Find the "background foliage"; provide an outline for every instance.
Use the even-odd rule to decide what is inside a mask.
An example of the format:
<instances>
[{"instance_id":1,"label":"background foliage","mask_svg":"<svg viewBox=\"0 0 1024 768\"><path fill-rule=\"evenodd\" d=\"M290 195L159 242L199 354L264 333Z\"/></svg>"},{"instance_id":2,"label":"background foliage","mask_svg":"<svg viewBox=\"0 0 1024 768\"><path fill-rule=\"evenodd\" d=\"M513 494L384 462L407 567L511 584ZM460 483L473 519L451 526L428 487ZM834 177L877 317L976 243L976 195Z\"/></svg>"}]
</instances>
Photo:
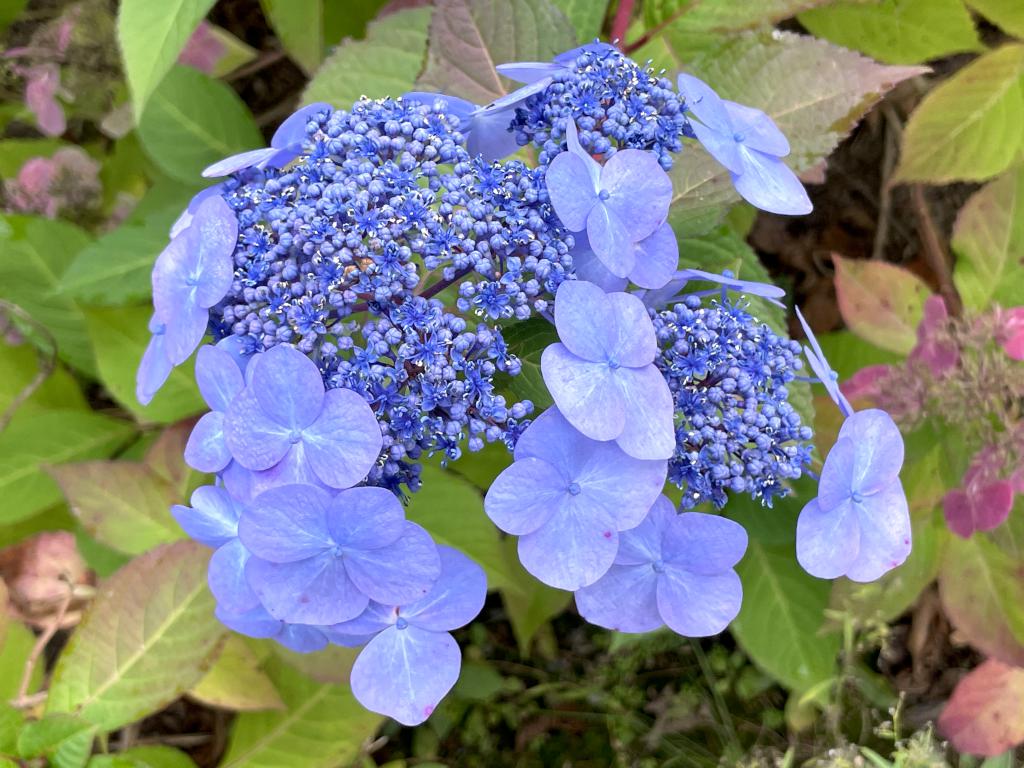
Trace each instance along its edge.
<instances>
[{"instance_id":1,"label":"background foliage","mask_svg":"<svg viewBox=\"0 0 1024 768\"><path fill-rule=\"evenodd\" d=\"M319 99L344 107L359 97L436 89L486 104L512 87L493 71L495 62L544 59L596 36L619 37L632 56L661 70L695 72L723 96L766 110L792 141L792 163L810 184L818 212L804 222L786 222L740 205L725 172L694 144L674 166L672 221L684 264L785 283L822 331L831 362L845 379L867 365L899 363L916 345L924 301L935 290L970 314L1024 304L1024 8L1017 0L464 0L386 3L381 0L1 0L0 5L0 323L0 607L0 765L116 768L463 765L979 765L939 743L942 737L989 768L1014 765L1012 748L1024 740L1024 516L1018 508L1002 528L964 540L947 531L939 507L970 461L956 436L927 418L909 437L905 480L914 518L915 547L908 563L872 585L813 580L794 561L793 536L803 490L769 510L734 500L727 509L752 535L743 563L744 608L727 636L700 644L661 634L640 638L595 632L576 619L568 595L531 580L482 510L482 492L510 459L495 445L450 467L430 466L407 514L442 542L456 545L485 567L493 593L480 620L458 634L467 661L456 691L420 730L403 730L358 707L344 683L353 655L340 647L302 658L267 642L230 637L215 619L203 575L208 552L185 537L166 511L204 481L180 459L191 421L204 407L186 365L144 409L134 399L134 372L148 337L150 269L172 223L201 184L200 169L224 156L255 147L298 105ZM544 405L538 357L550 334L543 324L526 323L505 335L524 371L506 385ZM823 454L839 425L823 405L815 421ZM778 329L788 326L782 311L755 302L756 313Z\"/></svg>"}]
</instances>

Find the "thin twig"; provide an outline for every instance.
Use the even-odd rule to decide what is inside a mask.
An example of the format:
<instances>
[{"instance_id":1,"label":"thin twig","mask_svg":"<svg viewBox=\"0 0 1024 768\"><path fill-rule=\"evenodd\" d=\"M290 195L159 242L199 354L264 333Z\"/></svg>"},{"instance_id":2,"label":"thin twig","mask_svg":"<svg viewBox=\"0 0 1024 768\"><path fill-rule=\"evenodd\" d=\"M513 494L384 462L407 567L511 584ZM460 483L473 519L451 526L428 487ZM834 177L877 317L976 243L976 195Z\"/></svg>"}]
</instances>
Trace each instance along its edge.
<instances>
[{"instance_id":1,"label":"thin twig","mask_svg":"<svg viewBox=\"0 0 1024 768\"><path fill-rule=\"evenodd\" d=\"M254 60L233 70L223 77L226 82L231 83L257 73L263 69L276 63L286 57L287 53L282 49L270 49L260 53Z\"/></svg>"},{"instance_id":2,"label":"thin twig","mask_svg":"<svg viewBox=\"0 0 1024 768\"><path fill-rule=\"evenodd\" d=\"M72 602L74 595L73 587L62 573L60 579L66 586L66 592L58 608L57 612L37 639L25 663L22 676L16 697L13 703L15 707L24 707L23 703L27 696L33 673L36 665L46 646L56 633L60 627L64 617Z\"/></svg>"},{"instance_id":3,"label":"thin twig","mask_svg":"<svg viewBox=\"0 0 1024 768\"><path fill-rule=\"evenodd\" d=\"M631 43L627 44L621 46L622 51L628 55L636 51L689 10L696 4L696 0L692 0L684 4L675 11L660 22L646 31L641 37Z\"/></svg>"},{"instance_id":4,"label":"thin twig","mask_svg":"<svg viewBox=\"0 0 1024 768\"><path fill-rule=\"evenodd\" d=\"M948 252L940 237L933 221L923 185L912 185L910 190L919 233L922 241L923 255L939 284L939 291L945 300L951 316L959 316L962 312L962 301L952 279L951 260Z\"/></svg>"},{"instance_id":5,"label":"thin twig","mask_svg":"<svg viewBox=\"0 0 1024 768\"><path fill-rule=\"evenodd\" d=\"M877 223L871 258L876 261L882 258L888 237L891 209L891 189L890 180L896 161L896 151L901 142L902 128L898 116L892 106L887 103L882 105L882 113L884 117L883 129L885 134L884 140Z\"/></svg>"},{"instance_id":6,"label":"thin twig","mask_svg":"<svg viewBox=\"0 0 1024 768\"><path fill-rule=\"evenodd\" d=\"M40 358L39 370L35 376L12 400L0 416L0 431L4 430L11 420L19 407L46 381L56 368L57 352L57 343L46 327L41 324L17 304L0 299L0 310L14 316L30 327L44 339L48 348L46 356Z\"/></svg>"}]
</instances>

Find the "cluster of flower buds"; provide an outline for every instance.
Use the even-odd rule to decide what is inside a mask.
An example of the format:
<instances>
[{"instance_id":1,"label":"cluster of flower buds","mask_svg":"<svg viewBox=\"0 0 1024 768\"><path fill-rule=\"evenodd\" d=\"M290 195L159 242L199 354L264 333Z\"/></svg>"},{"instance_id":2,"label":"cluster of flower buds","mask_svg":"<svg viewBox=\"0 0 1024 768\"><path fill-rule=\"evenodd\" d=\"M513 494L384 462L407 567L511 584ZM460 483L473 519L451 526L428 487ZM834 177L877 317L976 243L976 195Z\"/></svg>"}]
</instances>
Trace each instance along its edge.
<instances>
[{"instance_id":1,"label":"cluster of flower buds","mask_svg":"<svg viewBox=\"0 0 1024 768\"><path fill-rule=\"evenodd\" d=\"M152 339L138 372L138 397L145 403L199 346L195 376L210 410L197 424L185 451L188 464L217 478L173 513L189 535L215 549L208 573L220 620L236 631L309 652L331 643L362 648L352 671L352 689L363 705L410 725L424 721L458 678L461 656L451 632L475 618L488 589L482 568L406 519L401 500L420 486L420 459L438 452L450 461L489 442L505 443L514 459L487 492L484 511L501 530L518 537L520 561L541 582L575 592L580 613L593 624L638 633L664 625L682 634L701 637L722 631L739 610L743 590L734 568L747 548L743 527L714 512L687 511L706 501L721 509L730 494L745 493L770 505L809 464L811 432L788 401L788 386L801 368L799 345L780 337L750 314L743 293L779 302L781 289L697 270L678 270L678 244L668 221L673 189L666 171L686 137L696 137L729 171L739 194L766 210L798 214L810 209L804 188L783 162L789 144L764 112L724 101L696 78L681 75L678 89L606 44L593 43L543 63L502 64L501 72L527 85L484 107L436 93L357 102L349 111L315 103L296 112L274 135L270 147L227 158L206 172L223 180L195 196L154 267ZM907 556L906 508L897 474L903 444L875 412L853 413L839 395L848 423L824 470L822 491L801 516L801 562L816 574L824 548L843 549L830 565L853 578L873 578ZM521 365L503 340L502 323L552 322L559 340L542 351L540 371L554 405L538 415L530 401L507 403L494 376L518 376ZM506 157L527 142L541 151L535 169ZM816 375L836 394L831 373L816 347L808 356ZM668 481L683 492L679 506L663 494ZM712 289L685 290L691 282L714 284Z\"/></svg>"}]
</instances>

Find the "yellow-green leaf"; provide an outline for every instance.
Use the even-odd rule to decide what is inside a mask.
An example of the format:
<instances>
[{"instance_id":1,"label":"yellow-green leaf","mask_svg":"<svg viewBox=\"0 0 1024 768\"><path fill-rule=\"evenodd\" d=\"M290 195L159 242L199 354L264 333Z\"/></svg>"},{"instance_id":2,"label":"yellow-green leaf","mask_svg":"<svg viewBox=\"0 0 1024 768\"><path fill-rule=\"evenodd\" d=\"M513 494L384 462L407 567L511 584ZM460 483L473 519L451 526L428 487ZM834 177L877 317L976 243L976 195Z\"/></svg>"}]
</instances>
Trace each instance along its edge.
<instances>
[{"instance_id":1,"label":"yellow-green leaf","mask_svg":"<svg viewBox=\"0 0 1024 768\"><path fill-rule=\"evenodd\" d=\"M189 692L189 696L207 705L237 711L254 711L284 708L284 704L272 682L260 668L260 659L239 635L230 635L218 653L210 669Z\"/></svg>"}]
</instances>

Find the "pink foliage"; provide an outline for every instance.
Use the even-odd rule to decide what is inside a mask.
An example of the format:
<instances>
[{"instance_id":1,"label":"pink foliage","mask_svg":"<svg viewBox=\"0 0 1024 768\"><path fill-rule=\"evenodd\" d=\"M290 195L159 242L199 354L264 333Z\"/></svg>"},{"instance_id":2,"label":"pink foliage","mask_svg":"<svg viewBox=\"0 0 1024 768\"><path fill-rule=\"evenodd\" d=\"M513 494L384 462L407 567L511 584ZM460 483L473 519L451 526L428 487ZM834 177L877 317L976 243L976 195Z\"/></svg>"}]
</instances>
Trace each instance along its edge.
<instances>
[{"instance_id":1,"label":"pink foliage","mask_svg":"<svg viewBox=\"0 0 1024 768\"><path fill-rule=\"evenodd\" d=\"M1016 307L1005 312L1002 316L1003 323L999 337L999 342L1009 357L1019 361L1024 360L1024 307Z\"/></svg>"},{"instance_id":2,"label":"pink foliage","mask_svg":"<svg viewBox=\"0 0 1024 768\"><path fill-rule=\"evenodd\" d=\"M928 297L924 304L924 313L917 330L917 343L910 355L910 360L921 362L937 377L941 377L959 363L959 353L956 346L944 333L949 316L944 300L940 295L935 294Z\"/></svg>"},{"instance_id":3,"label":"pink foliage","mask_svg":"<svg viewBox=\"0 0 1024 768\"><path fill-rule=\"evenodd\" d=\"M203 20L192 34L178 58L179 63L190 66L207 74L212 75L217 64L227 51L224 43L213 34L211 25Z\"/></svg>"},{"instance_id":4,"label":"pink foliage","mask_svg":"<svg viewBox=\"0 0 1024 768\"><path fill-rule=\"evenodd\" d=\"M1024 741L1024 669L990 659L985 661L959 682L938 721L940 731L959 752L989 757L999 755Z\"/></svg>"},{"instance_id":5,"label":"pink foliage","mask_svg":"<svg viewBox=\"0 0 1024 768\"><path fill-rule=\"evenodd\" d=\"M66 126L66 120L63 108L56 97L60 87L60 68L52 63L33 66L23 71L27 81L25 99L27 108L35 115L40 131L48 136L58 136L64 133Z\"/></svg>"},{"instance_id":6,"label":"pink foliage","mask_svg":"<svg viewBox=\"0 0 1024 768\"><path fill-rule=\"evenodd\" d=\"M985 448L975 456L963 479L963 487L948 491L943 500L943 510L949 529L963 538L968 538L977 531L987 531L996 528L1006 520L1013 506L1015 485L1011 480L1001 479L994 476L994 469L1000 465L993 449Z\"/></svg>"},{"instance_id":7,"label":"pink foliage","mask_svg":"<svg viewBox=\"0 0 1024 768\"><path fill-rule=\"evenodd\" d=\"M871 365L859 370L848 380L840 385L844 395L850 400L864 399L877 400L882 392L882 382L892 373L892 367L888 365Z\"/></svg>"}]
</instances>

